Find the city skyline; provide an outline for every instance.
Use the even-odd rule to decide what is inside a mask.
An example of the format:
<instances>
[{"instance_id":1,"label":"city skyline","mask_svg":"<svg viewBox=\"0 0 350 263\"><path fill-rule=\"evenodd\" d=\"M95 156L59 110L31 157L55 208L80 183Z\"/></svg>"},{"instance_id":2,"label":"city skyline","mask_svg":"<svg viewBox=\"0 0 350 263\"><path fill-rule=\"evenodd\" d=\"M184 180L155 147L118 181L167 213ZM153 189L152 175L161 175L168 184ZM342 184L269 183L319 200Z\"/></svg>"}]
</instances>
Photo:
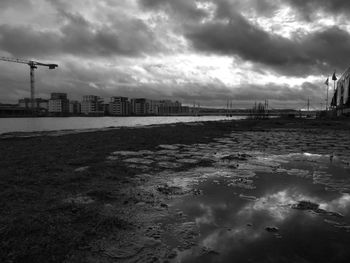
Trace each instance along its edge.
<instances>
[{"instance_id":1,"label":"city skyline","mask_svg":"<svg viewBox=\"0 0 350 263\"><path fill-rule=\"evenodd\" d=\"M123 3L107 0L97 2L77 0L73 2L64 0L12 1L6 0L0 2L0 56L30 59L59 64L58 68L52 71L42 68L36 70L36 97L44 97L57 90L71 94L74 100L85 94L95 94L102 97L110 97L117 93L129 97L158 97L179 100L190 106L194 101L206 106L222 107L229 96L237 107L249 107L256 101L268 100L276 108L301 108L308 98L318 104L326 100L326 88L323 81L335 71L339 77L350 64L343 58L350 48L350 31L347 14L350 7L348 1L338 1L242 0L187 0L162 1L156 0L134 0ZM0 61L1 102L12 103L20 97L29 97L29 71L27 66Z\"/></svg>"},{"instance_id":2,"label":"city skyline","mask_svg":"<svg viewBox=\"0 0 350 263\"><path fill-rule=\"evenodd\" d=\"M7 116L26 116L32 114L39 116L116 116L146 116L169 115L186 115L195 113L195 108L190 111L190 107L183 105L178 101L164 100L160 99L156 100L152 100L147 98L131 98L120 96L116 96L110 97L108 102L104 99L95 95L85 95L79 100L73 100L69 98L67 93L54 92L50 94L50 98L37 98L32 101L31 98L25 98L19 99L17 104L0 104L2 107L2 115Z\"/></svg>"}]
</instances>

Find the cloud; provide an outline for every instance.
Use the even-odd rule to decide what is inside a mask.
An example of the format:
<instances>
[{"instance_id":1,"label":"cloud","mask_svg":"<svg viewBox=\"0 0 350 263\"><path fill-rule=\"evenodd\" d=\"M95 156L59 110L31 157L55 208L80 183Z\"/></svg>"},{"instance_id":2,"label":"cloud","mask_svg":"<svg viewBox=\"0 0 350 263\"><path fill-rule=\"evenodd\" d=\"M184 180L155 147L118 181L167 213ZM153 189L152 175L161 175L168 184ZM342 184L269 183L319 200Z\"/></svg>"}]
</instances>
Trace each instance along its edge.
<instances>
[{"instance_id":1,"label":"cloud","mask_svg":"<svg viewBox=\"0 0 350 263\"><path fill-rule=\"evenodd\" d=\"M331 68L346 68L348 62L344 58L344 54L350 53L350 34L336 26L317 31L300 37L296 35L295 39L290 39L271 33L269 33L250 23L241 14L234 14L228 23L216 22L210 22L202 24L195 24L187 28L186 36L192 43L194 48L201 51L229 55L237 55L243 59L251 61L271 68L278 72L289 75L297 75L306 76L311 74L322 73Z\"/></svg>"},{"instance_id":2,"label":"cloud","mask_svg":"<svg viewBox=\"0 0 350 263\"><path fill-rule=\"evenodd\" d=\"M23 8L23 9L32 7L32 3L31 1L13 0L1 0L0 3L0 9L3 11L7 9L14 9Z\"/></svg>"},{"instance_id":3,"label":"cloud","mask_svg":"<svg viewBox=\"0 0 350 263\"><path fill-rule=\"evenodd\" d=\"M343 14L347 14L350 10L350 2L347 0L285 0L285 2L295 9L301 14L303 15L303 17L309 20L313 18L315 14L316 14L321 11L322 11L329 14L337 14L335 15Z\"/></svg>"},{"instance_id":4,"label":"cloud","mask_svg":"<svg viewBox=\"0 0 350 263\"><path fill-rule=\"evenodd\" d=\"M194 19L194 20L198 20L208 16L208 14L205 10L197 8L196 1L190 0L175 0L177 1L171 0L139 0L140 5L143 7L147 9L155 10L162 10L175 16L180 17L184 17L191 20Z\"/></svg>"},{"instance_id":5,"label":"cloud","mask_svg":"<svg viewBox=\"0 0 350 263\"><path fill-rule=\"evenodd\" d=\"M18 57L34 57L38 55L47 54L54 54L61 49L56 46L60 44L60 37L52 32L48 32L39 30L35 30L29 26L15 26L4 24L6 25L0 25L0 49L9 53L13 56Z\"/></svg>"},{"instance_id":6,"label":"cloud","mask_svg":"<svg viewBox=\"0 0 350 263\"><path fill-rule=\"evenodd\" d=\"M117 20L117 19L110 25L98 25L90 22L80 15L66 12L60 14L64 17L63 25L57 30L43 30L27 25L12 25L6 24L0 25L0 49L7 52L13 56L36 57L51 56L65 54L70 54L76 56L85 56L92 57L97 56L108 57L117 55L128 56L141 56L146 53L150 54L164 49L163 45L155 38L153 33L142 20L124 16Z\"/></svg>"}]
</instances>

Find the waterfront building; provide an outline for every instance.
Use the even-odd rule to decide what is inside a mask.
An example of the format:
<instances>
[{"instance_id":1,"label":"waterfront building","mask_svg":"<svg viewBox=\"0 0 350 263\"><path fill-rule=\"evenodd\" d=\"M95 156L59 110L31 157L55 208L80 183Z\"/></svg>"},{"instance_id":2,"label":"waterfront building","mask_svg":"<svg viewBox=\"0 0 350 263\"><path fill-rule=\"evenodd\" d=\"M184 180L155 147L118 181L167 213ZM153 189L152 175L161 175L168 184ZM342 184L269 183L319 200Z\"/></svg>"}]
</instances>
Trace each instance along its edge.
<instances>
[{"instance_id":1,"label":"waterfront building","mask_svg":"<svg viewBox=\"0 0 350 263\"><path fill-rule=\"evenodd\" d=\"M147 114L146 109L146 101L148 101L144 98L133 98L135 99L131 99L131 104L132 114L135 115L145 115Z\"/></svg>"},{"instance_id":2,"label":"waterfront building","mask_svg":"<svg viewBox=\"0 0 350 263\"><path fill-rule=\"evenodd\" d=\"M48 109L48 107L49 101L41 98L36 98L34 101L34 108L39 109L49 110ZM29 98L23 98L25 99L20 99L18 102L18 106L22 108L27 108L25 109L31 108L31 99Z\"/></svg>"},{"instance_id":3,"label":"waterfront building","mask_svg":"<svg viewBox=\"0 0 350 263\"><path fill-rule=\"evenodd\" d=\"M104 115L103 103L103 99L97 96L93 95L86 95L88 96L83 96L83 99L81 103L81 113L85 114L86 115L97 115L99 116Z\"/></svg>"},{"instance_id":4,"label":"waterfront building","mask_svg":"<svg viewBox=\"0 0 350 263\"><path fill-rule=\"evenodd\" d=\"M104 113L105 116L111 115L110 112L110 107L109 103L103 103L102 105L102 109Z\"/></svg>"},{"instance_id":5,"label":"waterfront building","mask_svg":"<svg viewBox=\"0 0 350 263\"><path fill-rule=\"evenodd\" d=\"M63 114L69 113L69 101L66 93L51 93L51 95L50 99L48 103L48 110L50 113Z\"/></svg>"},{"instance_id":6,"label":"waterfront building","mask_svg":"<svg viewBox=\"0 0 350 263\"><path fill-rule=\"evenodd\" d=\"M181 106L181 114L187 115L190 114L190 107L186 106Z\"/></svg>"},{"instance_id":7,"label":"waterfront building","mask_svg":"<svg viewBox=\"0 0 350 263\"><path fill-rule=\"evenodd\" d=\"M0 117L8 117L27 116L32 116L32 112L30 108L31 107L24 108L26 107L20 107L16 104L4 104L0 103Z\"/></svg>"},{"instance_id":8,"label":"waterfront building","mask_svg":"<svg viewBox=\"0 0 350 263\"><path fill-rule=\"evenodd\" d=\"M350 115L350 66L342 75L338 80L335 92L334 93L333 98L331 104L336 110L338 116L346 114L346 115Z\"/></svg>"},{"instance_id":9,"label":"waterfront building","mask_svg":"<svg viewBox=\"0 0 350 263\"><path fill-rule=\"evenodd\" d=\"M160 101L159 108L159 115L172 115L181 114L181 107L182 107L181 103L177 101L175 102L168 100L162 100L164 101Z\"/></svg>"},{"instance_id":10,"label":"waterfront building","mask_svg":"<svg viewBox=\"0 0 350 263\"><path fill-rule=\"evenodd\" d=\"M130 115L130 112L131 104L127 97L112 97L110 102L109 105L109 111L110 115L123 116Z\"/></svg>"},{"instance_id":11,"label":"waterfront building","mask_svg":"<svg viewBox=\"0 0 350 263\"><path fill-rule=\"evenodd\" d=\"M159 113L160 101L158 100L146 100L146 114L149 115L159 115Z\"/></svg>"},{"instance_id":12,"label":"waterfront building","mask_svg":"<svg viewBox=\"0 0 350 263\"><path fill-rule=\"evenodd\" d=\"M72 114L76 115L81 113L81 105L79 101L70 101L69 104L69 113Z\"/></svg>"}]
</instances>

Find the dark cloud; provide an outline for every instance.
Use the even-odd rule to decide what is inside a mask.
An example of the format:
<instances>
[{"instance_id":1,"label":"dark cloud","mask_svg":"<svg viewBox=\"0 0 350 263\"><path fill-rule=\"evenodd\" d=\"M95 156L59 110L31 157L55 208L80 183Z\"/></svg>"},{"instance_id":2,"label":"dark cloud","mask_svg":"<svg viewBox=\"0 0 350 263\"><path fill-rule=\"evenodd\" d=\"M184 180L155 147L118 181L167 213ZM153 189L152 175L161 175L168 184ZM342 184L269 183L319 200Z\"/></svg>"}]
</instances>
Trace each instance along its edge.
<instances>
[{"instance_id":1,"label":"dark cloud","mask_svg":"<svg viewBox=\"0 0 350 263\"><path fill-rule=\"evenodd\" d=\"M187 28L186 37L193 43L195 47L201 50L225 54L236 55L248 60L274 65L280 65L290 63L300 63L307 59L302 53L297 50L291 41L280 36L269 34L266 32L249 23L244 17L236 13L230 20L228 23L214 22L210 22L203 24L199 24L193 25Z\"/></svg>"},{"instance_id":2,"label":"dark cloud","mask_svg":"<svg viewBox=\"0 0 350 263\"><path fill-rule=\"evenodd\" d=\"M288 75L293 75L304 76L323 73L327 70L335 68L345 68L348 62L344 58L344 54L350 53L350 37L349 33L335 26L321 31L317 31L303 36L297 36L291 39L269 33L250 23L242 16L236 13L231 15L231 19L228 23L216 22L210 22L203 24L194 24L186 28L186 36L191 42L196 49L211 53L216 53L230 55L237 55L243 59L247 60L267 66L276 71Z\"/></svg>"},{"instance_id":3,"label":"dark cloud","mask_svg":"<svg viewBox=\"0 0 350 263\"><path fill-rule=\"evenodd\" d=\"M303 34L295 33L289 38L268 32L247 20L241 12L254 12L259 15L271 16L283 6L289 5L299 10L305 10L310 14L322 9L331 12L343 12L350 8L350 2L338 0L334 1L328 0L283 0L279 1L265 0L219 0L217 1L210 1L213 5L214 19L205 23L200 22L205 13L201 16L192 15L193 21L185 20L178 20L183 27L184 36L188 39L195 49L201 51L226 55L238 56L244 60L248 60L255 63L255 68L261 67L268 68L278 73L293 76L307 76L311 74L324 74L335 68L343 69L347 67L347 61L343 59L344 55L350 52L350 36L348 32L336 26L325 28L321 30ZM189 14L199 11L194 0L183 1L139 0L142 5L152 9L164 9L170 17L175 13Z\"/></svg>"},{"instance_id":4,"label":"dark cloud","mask_svg":"<svg viewBox=\"0 0 350 263\"><path fill-rule=\"evenodd\" d=\"M321 11L332 14L347 14L350 10L350 1L346 0L283 0L287 3L292 7L296 9L302 15L309 20L312 19L314 14L320 11Z\"/></svg>"},{"instance_id":5,"label":"dark cloud","mask_svg":"<svg viewBox=\"0 0 350 263\"><path fill-rule=\"evenodd\" d=\"M65 21L58 31L51 30L42 30L29 26L4 24L0 26L0 49L11 54L16 57L20 56L29 57L41 57L48 55L71 54L75 56L79 55L90 56L102 56L107 57L116 55L133 56L139 56L145 53L152 53L162 50L163 46L158 42L153 33L143 21L133 18L124 19L124 21L118 20L112 25L107 25L97 26L89 22L82 16L78 14L73 14L65 12L63 16Z\"/></svg>"},{"instance_id":6,"label":"dark cloud","mask_svg":"<svg viewBox=\"0 0 350 263\"><path fill-rule=\"evenodd\" d=\"M35 30L29 26L23 26L19 25L15 26L5 24L0 26L0 49L9 53L15 57L34 57L39 55L48 54L54 54L61 49L60 37L54 33L45 31Z\"/></svg>"},{"instance_id":7,"label":"dark cloud","mask_svg":"<svg viewBox=\"0 0 350 263\"><path fill-rule=\"evenodd\" d=\"M189 19L200 19L206 17L208 14L204 10L198 9L196 5L196 1L190 0L176 0L178 1L170 0L139 0L139 4L140 3L142 7L147 8L152 10L154 9L163 10L171 14L176 16L185 17Z\"/></svg>"},{"instance_id":8,"label":"dark cloud","mask_svg":"<svg viewBox=\"0 0 350 263\"><path fill-rule=\"evenodd\" d=\"M271 0L218 0L211 2L216 6L215 13L217 18L231 18L231 16L238 12L247 12L260 15L261 16L265 16L269 17L275 14L273 13L281 7L279 1Z\"/></svg>"},{"instance_id":9,"label":"dark cloud","mask_svg":"<svg viewBox=\"0 0 350 263\"><path fill-rule=\"evenodd\" d=\"M1 0L0 3L0 8L3 12L6 9L27 9L32 7L32 2L28 0L29 1L17 0Z\"/></svg>"}]
</instances>

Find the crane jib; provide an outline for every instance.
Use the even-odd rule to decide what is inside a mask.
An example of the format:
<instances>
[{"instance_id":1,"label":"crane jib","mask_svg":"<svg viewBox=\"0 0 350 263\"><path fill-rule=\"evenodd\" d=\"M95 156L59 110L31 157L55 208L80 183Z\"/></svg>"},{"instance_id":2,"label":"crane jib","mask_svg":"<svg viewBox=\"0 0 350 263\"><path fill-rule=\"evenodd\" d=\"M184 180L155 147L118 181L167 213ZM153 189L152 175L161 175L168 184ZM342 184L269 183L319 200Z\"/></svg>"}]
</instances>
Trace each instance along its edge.
<instances>
[{"instance_id":1,"label":"crane jib","mask_svg":"<svg viewBox=\"0 0 350 263\"><path fill-rule=\"evenodd\" d=\"M38 66L45 66L49 68L50 69L54 69L59 66L56 64L49 64L41 63L36 61L30 60L31 61L20 59L14 58L0 57L0 60L4 61L11 62L26 64L30 66L30 81L31 109L33 112L34 114L35 110L35 101L34 103L35 97L35 82L34 71L37 67Z\"/></svg>"}]
</instances>

